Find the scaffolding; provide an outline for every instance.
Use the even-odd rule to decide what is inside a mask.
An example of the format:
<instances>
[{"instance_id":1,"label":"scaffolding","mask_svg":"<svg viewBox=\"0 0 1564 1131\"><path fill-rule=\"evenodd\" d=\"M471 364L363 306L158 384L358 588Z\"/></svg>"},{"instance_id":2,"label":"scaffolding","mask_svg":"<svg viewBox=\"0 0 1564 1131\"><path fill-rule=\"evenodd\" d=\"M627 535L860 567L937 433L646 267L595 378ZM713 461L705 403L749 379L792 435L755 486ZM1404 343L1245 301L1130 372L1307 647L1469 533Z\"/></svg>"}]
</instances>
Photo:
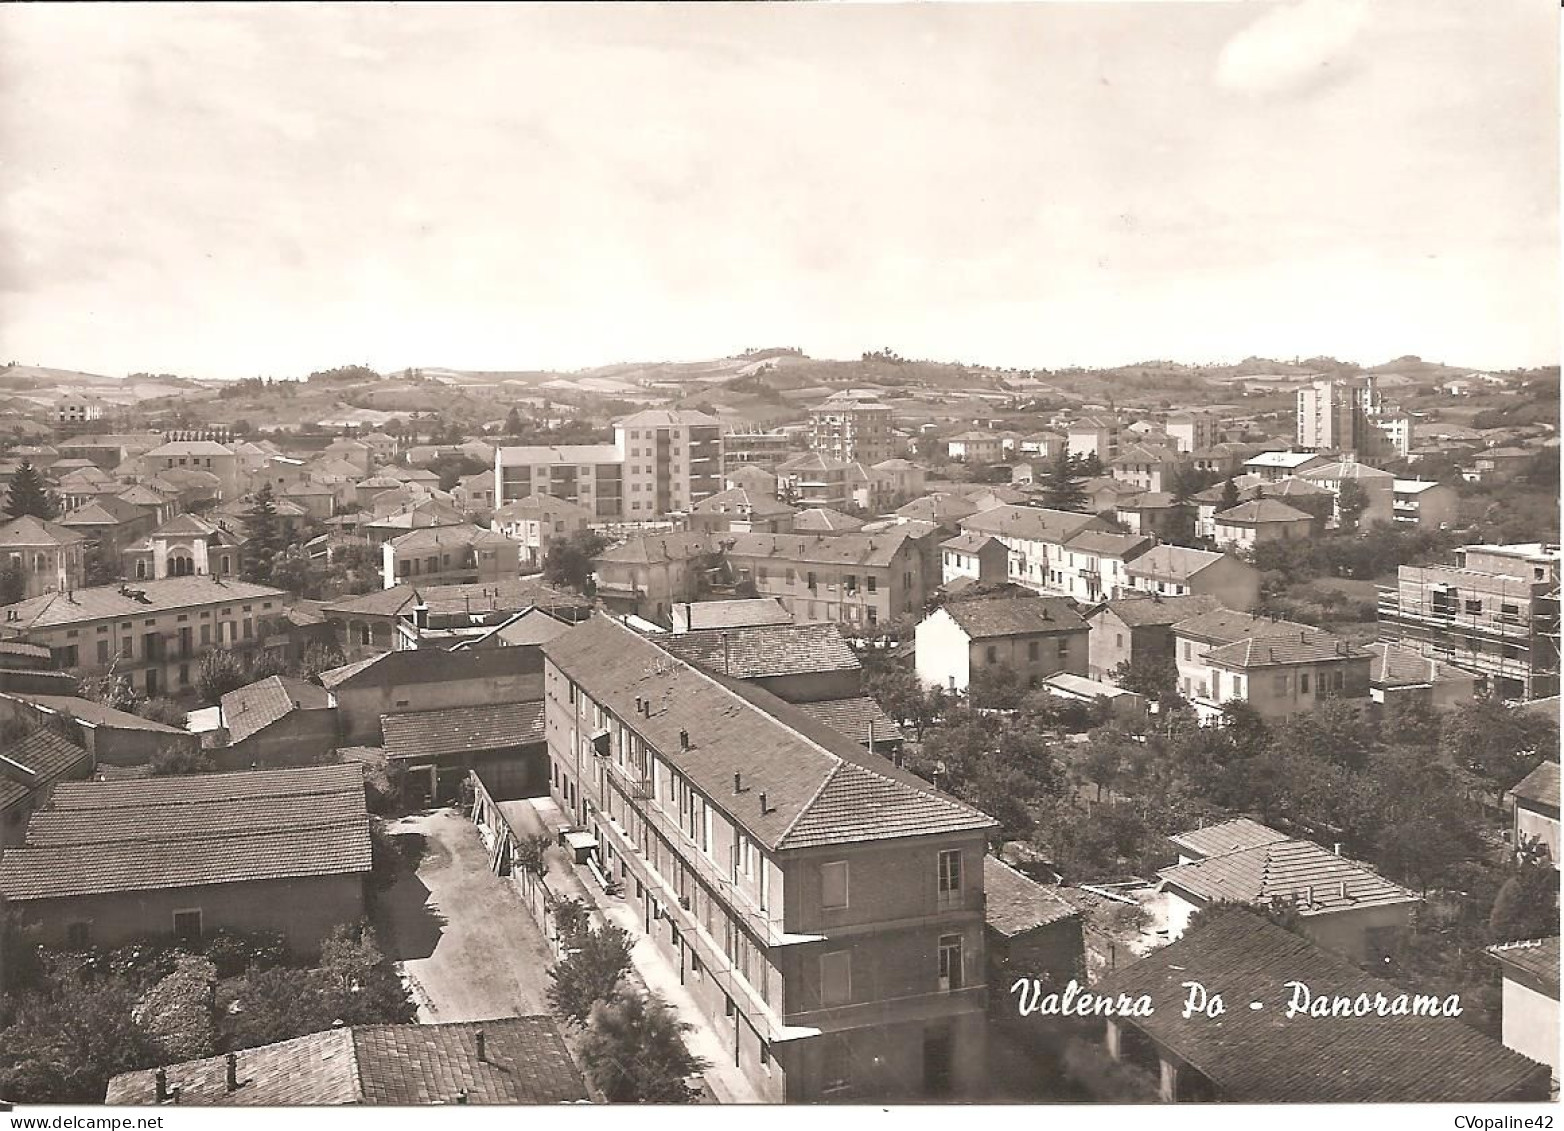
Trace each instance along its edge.
<instances>
[{"instance_id":1,"label":"scaffolding","mask_svg":"<svg viewBox=\"0 0 1564 1131\"><path fill-rule=\"evenodd\" d=\"M1560 662L1560 594L1558 584L1531 582L1519 577L1442 566L1401 568L1396 586L1380 586L1378 600L1378 639L1477 674L1502 693L1518 685L1521 693L1504 697L1530 700L1559 694Z\"/></svg>"}]
</instances>

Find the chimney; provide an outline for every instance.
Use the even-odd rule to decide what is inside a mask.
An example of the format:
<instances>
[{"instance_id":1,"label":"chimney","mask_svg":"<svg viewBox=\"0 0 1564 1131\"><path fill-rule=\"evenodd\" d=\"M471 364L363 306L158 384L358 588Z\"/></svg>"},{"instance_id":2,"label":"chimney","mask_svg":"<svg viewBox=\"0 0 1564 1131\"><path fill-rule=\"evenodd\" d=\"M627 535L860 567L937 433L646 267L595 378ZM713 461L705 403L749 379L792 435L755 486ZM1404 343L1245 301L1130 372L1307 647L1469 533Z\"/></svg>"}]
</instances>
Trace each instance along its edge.
<instances>
[{"instance_id":1,"label":"chimney","mask_svg":"<svg viewBox=\"0 0 1564 1131\"><path fill-rule=\"evenodd\" d=\"M159 1104L167 1102L168 1098L168 1085L166 1069L160 1067L155 1073L154 1079L155 1083L155 1102Z\"/></svg>"},{"instance_id":2,"label":"chimney","mask_svg":"<svg viewBox=\"0 0 1564 1131\"><path fill-rule=\"evenodd\" d=\"M1347 881L1344 879L1339 882L1339 898L1344 901L1348 898L1347 887Z\"/></svg>"},{"instance_id":3,"label":"chimney","mask_svg":"<svg viewBox=\"0 0 1564 1131\"><path fill-rule=\"evenodd\" d=\"M1333 847L1333 853L1339 857L1341 854L1341 849L1342 845L1341 842L1334 842Z\"/></svg>"},{"instance_id":4,"label":"chimney","mask_svg":"<svg viewBox=\"0 0 1564 1131\"><path fill-rule=\"evenodd\" d=\"M179 1105L181 1101L182 1086L176 1085L171 1088L169 1093L171 1101L174 1105Z\"/></svg>"},{"instance_id":5,"label":"chimney","mask_svg":"<svg viewBox=\"0 0 1564 1131\"><path fill-rule=\"evenodd\" d=\"M468 1093L466 1089L462 1089L456 1094L455 1103L459 1105L466 1105L468 1102Z\"/></svg>"},{"instance_id":6,"label":"chimney","mask_svg":"<svg viewBox=\"0 0 1564 1131\"><path fill-rule=\"evenodd\" d=\"M759 794L759 802L762 815L769 813L770 811L767 800L767 795L764 791Z\"/></svg>"},{"instance_id":7,"label":"chimney","mask_svg":"<svg viewBox=\"0 0 1564 1131\"><path fill-rule=\"evenodd\" d=\"M226 1087L229 1092L237 1091L239 1084L237 1066L237 1054L231 1051L226 1058Z\"/></svg>"},{"instance_id":8,"label":"chimney","mask_svg":"<svg viewBox=\"0 0 1564 1131\"><path fill-rule=\"evenodd\" d=\"M476 1030L475 1037L477 1055L477 1059L481 1062L487 1062L486 1049L486 1036L484 1030L480 1028Z\"/></svg>"},{"instance_id":9,"label":"chimney","mask_svg":"<svg viewBox=\"0 0 1564 1131\"><path fill-rule=\"evenodd\" d=\"M728 633L725 632L721 634L721 639L723 648L724 672L725 675L731 675L730 637Z\"/></svg>"},{"instance_id":10,"label":"chimney","mask_svg":"<svg viewBox=\"0 0 1564 1131\"><path fill-rule=\"evenodd\" d=\"M735 772L733 776L733 790L736 795L743 792L742 783L742 776L740 772Z\"/></svg>"},{"instance_id":11,"label":"chimney","mask_svg":"<svg viewBox=\"0 0 1564 1131\"><path fill-rule=\"evenodd\" d=\"M1312 885L1305 887L1304 901L1306 905L1312 906L1314 903L1314 887Z\"/></svg>"},{"instance_id":12,"label":"chimney","mask_svg":"<svg viewBox=\"0 0 1564 1131\"><path fill-rule=\"evenodd\" d=\"M688 731L682 728L679 735L681 750L688 750L690 744Z\"/></svg>"}]
</instances>

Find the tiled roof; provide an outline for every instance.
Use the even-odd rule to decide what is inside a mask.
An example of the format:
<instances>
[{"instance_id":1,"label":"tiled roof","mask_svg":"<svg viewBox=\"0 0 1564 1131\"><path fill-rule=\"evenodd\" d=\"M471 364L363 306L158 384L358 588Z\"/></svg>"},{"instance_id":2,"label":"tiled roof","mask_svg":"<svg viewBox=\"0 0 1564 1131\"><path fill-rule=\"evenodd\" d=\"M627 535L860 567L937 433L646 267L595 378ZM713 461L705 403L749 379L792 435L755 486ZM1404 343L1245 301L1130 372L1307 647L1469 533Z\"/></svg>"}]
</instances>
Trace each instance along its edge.
<instances>
[{"instance_id":1,"label":"tiled roof","mask_svg":"<svg viewBox=\"0 0 1564 1131\"><path fill-rule=\"evenodd\" d=\"M973 640L1000 637L1085 630L1087 626L1068 599L1055 597L1023 597L967 600L951 603L943 607L945 611Z\"/></svg>"},{"instance_id":2,"label":"tiled roof","mask_svg":"<svg viewBox=\"0 0 1564 1131\"><path fill-rule=\"evenodd\" d=\"M539 645L570 630L570 625L537 608L532 608L510 618L482 639L491 636L509 646Z\"/></svg>"},{"instance_id":3,"label":"tiled roof","mask_svg":"<svg viewBox=\"0 0 1564 1131\"><path fill-rule=\"evenodd\" d=\"M1398 478L1393 480L1393 489L1395 493L1418 495L1429 490L1443 485L1436 481L1407 480Z\"/></svg>"},{"instance_id":4,"label":"tiled roof","mask_svg":"<svg viewBox=\"0 0 1564 1131\"><path fill-rule=\"evenodd\" d=\"M1557 999L1559 995L1560 973L1560 937L1515 941L1498 944L1486 948L1486 953L1499 960L1504 967L1521 973L1551 989L1552 996Z\"/></svg>"},{"instance_id":5,"label":"tiled roof","mask_svg":"<svg viewBox=\"0 0 1564 1131\"><path fill-rule=\"evenodd\" d=\"M154 536L172 537L181 536L208 536L218 529L216 525L205 520L194 514L185 513L176 516L160 526L153 532Z\"/></svg>"},{"instance_id":6,"label":"tiled roof","mask_svg":"<svg viewBox=\"0 0 1564 1131\"><path fill-rule=\"evenodd\" d=\"M764 493L739 486L716 493L695 504L691 509L692 514L718 514L741 513L761 517L770 517L794 513L796 509Z\"/></svg>"},{"instance_id":7,"label":"tiled roof","mask_svg":"<svg viewBox=\"0 0 1564 1131\"><path fill-rule=\"evenodd\" d=\"M1555 761L1543 761L1510 791L1517 798L1547 805L1557 810L1560 805L1560 764Z\"/></svg>"},{"instance_id":8,"label":"tiled roof","mask_svg":"<svg viewBox=\"0 0 1564 1131\"><path fill-rule=\"evenodd\" d=\"M0 893L16 901L361 872L370 868L370 839L361 767L349 764L299 769L181 776L110 782L63 783L54 789L49 808L35 817L26 843L0 856Z\"/></svg>"},{"instance_id":9,"label":"tiled roof","mask_svg":"<svg viewBox=\"0 0 1564 1131\"><path fill-rule=\"evenodd\" d=\"M596 561L612 563L637 564L650 564L688 560L705 556L713 552L712 542L705 534L669 533L633 538L598 555Z\"/></svg>"},{"instance_id":10,"label":"tiled roof","mask_svg":"<svg viewBox=\"0 0 1564 1131\"><path fill-rule=\"evenodd\" d=\"M426 527L412 530L391 540L390 544L397 553L440 547L456 547L502 545L515 545L513 541L502 534L474 526L463 526L451 525Z\"/></svg>"},{"instance_id":11,"label":"tiled roof","mask_svg":"<svg viewBox=\"0 0 1564 1131\"><path fill-rule=\"evenodd\" d=\"M142 601L121 592L118 586L101 586L74 590L70 596L56 592L29 599L7 607L18 614L17 619L0 622L10 628L23 629L67 625L103 619L143 617L166 611L207 605L269 600L276 602L277 610L287 595L283 590L239 581L220 581L209 576L188 576L135 582L127 591L144 593L146 600Z\"/></svg>"},{"instance_id":12,"label":"tiled roof","mask_svg":"<svg viewBox=\"0 0 1564 1131\"><path fill-rule=\"evenodd\" d=\"M31 515L25 515L0 524L0 547L28 547L78 544L84 540L84 535L57 523L40 519Z\"/></svg>"},{"instance_id":13,"label":"tiled roof","mask_svg":"<svg viewBox=\"0 0 1564 1131\"><path fill-rule=\"evenodd\" d=\"M897 723L888 716L875 700L866 695L847 698L817 701L797 704L800 710L812 718L863 745L868 746L872 737L875 744L903 741L905 737Z\"/></svg>"},{"instance_id":14,"label":"tiled roof","mask_svg":"<svg viewBox=\"0 0 1564 1131\"><path fill-rule=\"evenodd\" d=\"M694 602L675 606L686 610L689 631L729 628L742 628L766 625L781 625L793 623L793 617L776 598L761 598Z\"/></svg>"},{"instance_id":15,"label":"tiled roof","mask_svg":"<svg viewBox=\"0 0 1564 1131\"><path fill-rule=\"evenodd\" d=\"M426 758L470 751L481 751L544 742L544 705L542 701L500 703L381 715L383 747L389 758Z\"/></svg>"},{"instance_id":16,"label":"tiled roof","mask_svg":"<svg viewBox=\"0 0 1564 1131\"><path fill-rule=\"evenodd\" d=\"M90 700L73 695L57 695L31 692L12 691L0 693L0 699L11 699L30 704L56 714L69 715L82 724L120 729L142 730L170 734L184 734L183 730Z\"/></svg>"},{"instance_id":17,"label":"tiled roof","mask_svg":"<svg viewBox=\"0 0 1564 1131\"><path fill-rule=\"evenodd\" d=\"M1105 607L1128 627L1138 627L1171 624L1220 607L1217 599L1207 595L1183 595L1179 596L1150 596L1117 598L1107 602Z\"/></svg>"},{"instance_id":18,"label":"tiled roof","mask_svg":"<svg viewBox=\"0 0 1564 1131\"><path fill-rule=\"evenodd\" d=\"M225 1055L173 1065L165 1069L168 1086L180 1088L180 1104L190 1106L453 1105L463 1093L468 1104L551 1104L581 1102L590 1098L583 1076L571 1058L557 1024L545 1014L475 1022L360 1026L330 1030L237 1052L238 1090L228 1091ZM118 1075L109 1082L106 1102L115 1106L156 1103L155 1071L150 1069ZM477 1059L476 1032L485 1033L485 1058Z\"/></svg>"},{"instance_id":19,"label":"tiled roof","mask_svg":"<svg viewBox=\"0 0 1564 1131\"><path fill-rule=\"evenodd\" d=\"M1473 674L1438 660L1390 643L1368 643L1364 648L1371 656L1370 683L1383 687L1430 685L1447 680L1470 681L1475 678Z\"/></svg>"},{"instance_id":20,"label":"tiled roof","mask_svg":"<svg viewBox=\"0 0 1564 1131\"><path fill-rule=\"evenodd\" d=\"M1218 511L1214 516L1215 521L1231 524L1237 523L1250 524L1269 522L1289 522L1312 521L1311 515L1272 498L1262 498L1242 503L1227 510Z\"/></svg>"},{"instance_id":21,"label":"tiled roof","mask_svg":"<svg viewBox=\"0 0 1564 1131\"><path fill-rule=\"evenodd\" d=\"M1156 1010L1148 1017L1124 1018L1214 1083L1225 1100L1236 1102L1477 1102L1515 1098L1547 1099L1549 1070L1471 1028L1461 1017L1401 1016L1285 1017L1286 982L1299 981L1324 994L1383 994L1388 1002L1408 991L1367 974L1296 935L1245 911L1221 911L1178 941L1108 975L1092 989L1094 994L1150 996ZM1198 1013L1185 1019L1180 1008L1188 981L1196 981L1224 995L1229 1010L1216 1020ZM1262 1002L1261 1010L1247 1008L1251 1001Z\"/></svg>"},{"instance_id":22,"label":"tiled roof","mask_svg":"<svg viewBox=\"0 0 1564 1131\"><path fill-rule=\"evenodd\" d=\"M1003 545L991 535L976 533L968 533L964 532L944 541L939 544L941 549L947 549L970 554L977 554L993 543Z\"/></svg>"},{"instance_id":23,"label":"tiled roof","mask_svg":"<svg viewBox=\"0 0 1564 1131\"><path fill-rule=\"evenodd\" d=\"M576 518L584 520L593 517L592 512L570 501L535 493L522 498L508 502L493 512L492 517L501 521L514 518L546 518L550 520L562 518Z\"/></svg>"},{"instance_id":24,"label":"tiled roof","mask_svg":"<svg viewBox=\"0 0 1564 1131\"><path fill-rule=\"evenodd\" d=\"M953 493L937 492L909 502L896 510L896 515L907 518L928 520L936 523L952 520L960 520L977 513L978 508L963 496Z\"/></svg>"},{"instance_id":25,"label":"tiled roof","mask_svg":"<svg viewBox=\"0 0 1564 1131\"><path fill-rule=\"evenodd\" d=\"M9 744L0 753L0 812L22 800L38 789L46 787L76 771L89 772L93 763L92 755L48 728L41 728Z\"/></svg>"},{"instance_id":26,"label":"tiled roof","mask_svg":"<svg viewBox=\"0 0 1564 1131\"><path fill-rule=\"evenodd\" d=\"M1007 938L1078 915L1078 911L1049 888L1034 881L992 856L985 854L983 861L983 880L986 926Z\"/></svg>"},{"instance_id":27,"label":"tiled roof","mask_svg":"<svg viewBox=\"0 0 1564 1131\"><path fill-rule=\"evenodd\" d=\"M757 625L734 630L704 629L681 634L657 636L655 643L684 660L738 679L754 679L831 671L860 670L861 664L835 624L824 623Z\"/></svg>"},{"instance_id":28,"label":"tiled roof","mask_svg":"<svg viewBox=\"0 0 1564 1131\"><path fill-rule=\"evenodd\" d=\"M1300 633L1309 632L1319 633L1320 629L1294 622L1274 619L1252 613L1217 607L1177 621L1172 625L1175 635L1206 643L1224 645L1247 639L1277 635L1297 637Z\"/></svg>"},{"instance_id":29,"label":"tiled roof","mask_svg":"<svg viewBox=\"0 0 1564 1131\"><path fill-rule=\"evenodd\" d=\"M533 608L590 608L590 601L576 593L552 586L536 577L500 581L415 587L406 584L323 605L324 610L331 614L393 616L408 612L421 601L427 606L431 616L447 616L461 614L514 614Z\"/></svg>"},{"instance_id":30,"label":"tiled roof","mask_svg":"<svg viewBox=\"0 0 1564 1131\"><path fill-rule=\"evenodd\" d=\"M183 456L195 455L216 457L234 455L228 447L214 441L197 440L195 441L173 441L151 449L144 454L150 457Z\"/></svg>"},{"instance_id":31,"label":"tiled roof","mask_svg":"<svg viewBox=\"0 0 1564 1131\"><path fill-rule=\"evenodd\" d=\"M812 507L800 510L793 516L792 530L799 533L812 532L832 532L841 531L850 532L858 530L865 524L863 520L828 507Z\"/></svg>"},{"instance_id":32,"label":"tiled roof","mask_svg":"<svg viewBox=\"0 0 1564 1131\"><path fill-rule=\"evenodd\" d=\"M1209 902L1263 903L1278 898L1297 903L1297 911L1304 917L1369 907L1416 902L1419 897L1375 873L1367 865L1341 857L1309 841L1290 838L1213 855L1191 863L1172 866L1158 872L1164 884L1173 884Z\"/></svg>"},{"instance_id":33,"label":"tiled roof","mask_svg":"<svg viewBox=\"0 0 1564 1131\"><path fill-rule=\"evenodd\" d=\"M1332 482L1347 480L1365 480L1394 482L1394 474L1357 462L1336 462L1305 470L1299 475L1315 482L1325 481Z\"/></svg>"},{"instance_id":34,"label":"tiled roof","mask_svg":"<svg viewBox=\"0 0 1564 1131\"><path fill-rule=\"evenodd\" d=\"M1290 665L1362 657L1368 655L1361 648L1348 641L1318 629L1305 629L1284 635L1274 633L1255 639L1245 639L1211 649L1206 656L1207 663L1226 667L1247 669L1278 665Z\"/></svg>"},{"instance_id":35,"label":"tiled roof","mask_svg":"<svg viewBox=\"0 0 1564 1131\"><path fill-rule=\"evenodd\" d=\"M731 543L728 553L733 558L772 558L780 561L807 564L877 566L890 565L902 551L909 535L899 527L878 533L847 533L828 536L821 534L767 534L743 533L722 535L722 542Z\"/></svg>"},{"instance_id":36,"label":"tiled roof","mask_svg":"<svg viewBox=\"0 0 1564 1131\"><path fill-rule=\"evenodd\" d=\"M692 426L712 426L720 423L717 417L694 410L647 409L615 421L613 427L669 427Z\"/></svg>"},{"instance_id":37,"label":"tiled roof","mask_svg":"<svg viewBox=\"0 0 1564 1131\"><path fill-rule=\"evenodd\" d=\"M1155 541L1147 536L1088 530L1077 535L1064 544L1067 551L1132 560L1142 552L1151 548Z\"/></svg>"},{"instance_id":38,"label":"tiled roof","mask_svg":"<svg viewBox=\"0 0 1564 1131\"><path fill-rule=\"evenodd\" d=\"M138 520L146 517L146 510L111 494L102 494L85 504L60 517L59 524L67 527L117 525Z\"/></svg>"},{"instance_id":39,"label":"tiled roof","mask_svg":"<svg viewBox=\"0 0 1564 1131\"><path fill-rule=\"evenodd\" d=\"M721 798L732 819L763 845L773 850L993 828L990 818L931 787L755 685L704 673L608 617L596 617L566 636L543 646L549 659L711 797ZM733 795L734 773L742 774L744 794ZM649 717L636 711L636 699L652 704ZM689 748L681 747L681 730L689 737ZM758 801L762 792L768 798L764 812Z\"/></svg>"},{"instance_id":40,"label":"tiled roof","mask_svg":"<svg viewBox=\"0 0 1564 1131\"><path fill-rule=\"evenodd\" d=\"M330 696L322 687L291 677L274 675L221 696L222 719L229 732L230 743L240 742L298 709L320 709L330 706Z\"/></svg>"},{"instance_id":41,"label":"tiled roof","mask_svg":"<svg viewBox=\"0 0 1564 1131\"><path fill-rule=\"evenodd\" d=\"M1253 466L1287 468L1294 468L1318 458L1315 453L1284 451L1271 451L1256 454L1245 462L1245 466Z\"/></svg>"},{"instance_id":42,"label":"tiled roof","mask_svg":"<svg viewBox=\"0 0 1564 1131\"><path fill-rule=\"evenodd\" d=\"M621 458L615 444L599 445L521 446L502 446L499 450L499 461L501 466L526 466L548 464L567 464L588 465L620 462Z\"/></svg>"},{"instance_id":43,"label":"tiled roof","mask_svg":"<svg viewBox=\"0 0 1564 1131\"><path fill-rule=\"evenodd\" d=\"M961 519L962 530L1062 544L1086 529L1104 529L1104 523L1094 515L1015 505L1003 505Z\"/></svg>"},{"instance_id":44,"label":"tiled roof","mask_svg":"<svg viewBox=\"0 0 1564 1131\"><path fill-rule=\"evenodd\" d=\"M1207 857L1261 846L1287 840L1287 835L1248 818L1241 817L1173 835L1168 838L1173 844L1193 856Z\"/></svg>"},{"instance_id":45,"label":"tiled roof","mask_svg":"<svg viewBox=\"0 0 1564 1131\"><path fill-rule=\"evenodd\" d=\"M1126 566L1127 574L1165 580L1186 581L1224 558L1223 554L1168 544L1159 544Z\"/></svg>"}]
</instances>

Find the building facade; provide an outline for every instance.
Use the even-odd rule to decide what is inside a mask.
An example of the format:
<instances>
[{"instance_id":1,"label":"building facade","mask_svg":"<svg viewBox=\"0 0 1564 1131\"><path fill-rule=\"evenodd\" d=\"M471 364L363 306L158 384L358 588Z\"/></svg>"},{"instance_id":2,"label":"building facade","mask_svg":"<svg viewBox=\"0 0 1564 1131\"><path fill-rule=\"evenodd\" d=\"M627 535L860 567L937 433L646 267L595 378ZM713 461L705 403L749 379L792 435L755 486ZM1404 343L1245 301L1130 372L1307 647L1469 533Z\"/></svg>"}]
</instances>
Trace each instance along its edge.
<instances>
[{"instance_id":1,"label":"building facade","mask_svg":"<svg viewBox=\"0 0 1564 1131\"><path fill-rule=\"evenodd\" d=\"M875 394L846 391L835 394L810 410L811 448L834 461L871 465L897 455L894 431L894 409Z\"/></svg>"}]
</instances>

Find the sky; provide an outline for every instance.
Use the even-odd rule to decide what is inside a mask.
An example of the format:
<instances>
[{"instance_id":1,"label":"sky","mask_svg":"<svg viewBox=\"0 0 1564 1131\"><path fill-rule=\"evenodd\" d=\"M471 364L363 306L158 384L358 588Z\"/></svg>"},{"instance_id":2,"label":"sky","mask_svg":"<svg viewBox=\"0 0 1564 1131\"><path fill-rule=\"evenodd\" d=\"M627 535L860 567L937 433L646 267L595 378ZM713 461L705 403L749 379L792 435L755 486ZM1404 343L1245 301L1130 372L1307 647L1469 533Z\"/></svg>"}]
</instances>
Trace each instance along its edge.
<instances>
[{"instance_id":1,"label":"sky","mask_svg":"<svg viewBox=\"0 0 1564 1131\"><path fill-rule=\"evenodd\" d=\"M909 357L1028 367L1330 355L1371 364L1406 354L1488 369L1559 363L1558 10L1549 0L1231 0L1137 3L638 5L6 5L0 8L0 360L112 374L151 370L197 377L294 376L339 364L528 370L723 356L749 347L798 346L813 356L850 358L883 346Z\"/></svg>"}]
</instances>

